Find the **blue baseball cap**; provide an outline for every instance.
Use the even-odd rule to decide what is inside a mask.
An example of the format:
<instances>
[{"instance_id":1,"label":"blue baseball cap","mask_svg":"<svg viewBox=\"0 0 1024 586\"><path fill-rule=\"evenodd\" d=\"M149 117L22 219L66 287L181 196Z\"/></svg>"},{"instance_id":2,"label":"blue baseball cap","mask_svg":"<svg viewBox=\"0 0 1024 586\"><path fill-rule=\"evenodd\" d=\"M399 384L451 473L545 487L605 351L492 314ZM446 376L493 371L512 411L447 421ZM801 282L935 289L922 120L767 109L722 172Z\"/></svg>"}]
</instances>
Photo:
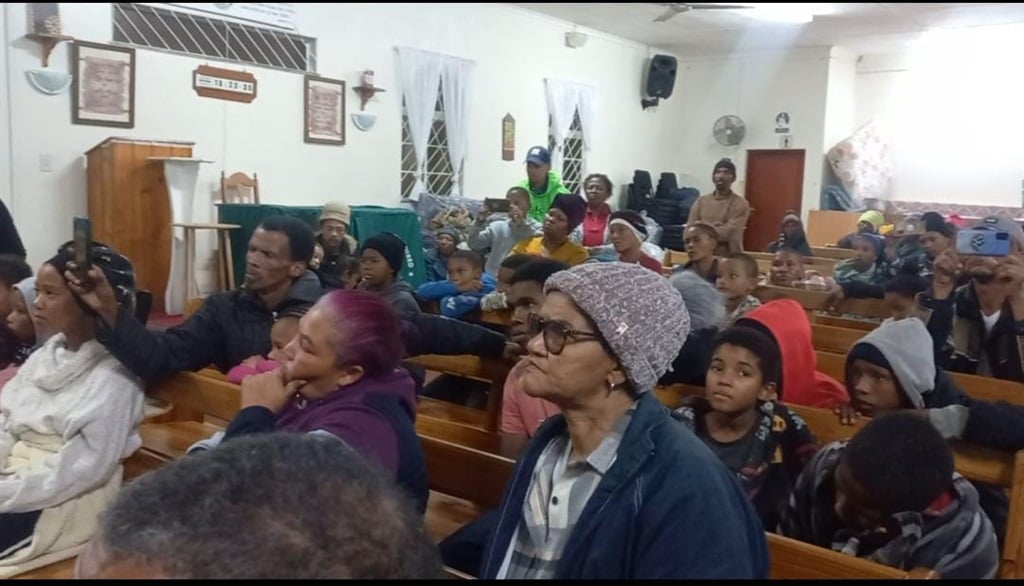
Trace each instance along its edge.
<instances>
[{"instance_id":1,"label":"blue baseball cap","mask_svg":"<svg viewBox=\"0 0 1024 586\"><path fill-rule=\"evenodd\" d=\"M526 161L528 163L534 163L544 165L549 165L551 162L551 156L550 151L542 146L535 146L530 148L527 154Z\"/></svg>"}]
</instances>

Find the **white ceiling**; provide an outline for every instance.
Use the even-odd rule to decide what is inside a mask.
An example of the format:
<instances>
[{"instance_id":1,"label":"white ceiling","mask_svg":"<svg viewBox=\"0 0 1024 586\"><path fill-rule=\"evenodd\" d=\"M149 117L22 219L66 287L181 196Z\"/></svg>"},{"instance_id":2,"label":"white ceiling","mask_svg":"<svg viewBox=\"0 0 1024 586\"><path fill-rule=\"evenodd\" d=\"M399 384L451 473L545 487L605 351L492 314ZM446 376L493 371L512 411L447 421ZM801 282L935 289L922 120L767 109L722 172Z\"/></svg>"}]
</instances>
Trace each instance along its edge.
<instances>
[{"instance_id":1,"label":"white ceiling","mask_svg":"<svg viewBox=\"0 0 1024 586\"><path fill-rule=\"evenodd\" d=\"M861 54L894 51L907 47L919 34L928 30L1010 24L1024 24L1024 3L982 3L978 4L840 3L826 4L832 14L815 16L813 22L805 24L781 24L760 21L743 14L747 10L693 10L677 15L664 23L652 21L667 10L664 5L652 3L517 3L522 7L611 34L678 53L683 56L697 56L801 47L841 46Z\"/></svg>"}]
</instances>

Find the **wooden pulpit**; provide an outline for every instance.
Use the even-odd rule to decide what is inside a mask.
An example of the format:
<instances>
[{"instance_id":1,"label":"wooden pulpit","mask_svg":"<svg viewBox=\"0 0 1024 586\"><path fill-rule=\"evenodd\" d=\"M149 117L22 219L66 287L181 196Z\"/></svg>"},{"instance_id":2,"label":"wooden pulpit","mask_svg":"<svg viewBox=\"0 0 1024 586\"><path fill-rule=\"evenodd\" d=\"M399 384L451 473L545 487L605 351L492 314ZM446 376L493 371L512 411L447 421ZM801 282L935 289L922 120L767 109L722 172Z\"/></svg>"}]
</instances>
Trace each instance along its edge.
<instances>
[{"instance_id":1,"label":"wooden pulpit","mask_svg":"<svg viewBox=\"0 0 1024 586\"><path fill-rule=\"evenodd\" d=\"M86 152L88 203L88 212L93 224L93 238L114 248L129 258L133 264L138 288L152 291L155 311L165 312L164 293L167 288L171 262L172 234L172 210L163 166L152 159L169 157L192 158L193 142L144 140L110 137Z\"/></svg>"}]
</instances>

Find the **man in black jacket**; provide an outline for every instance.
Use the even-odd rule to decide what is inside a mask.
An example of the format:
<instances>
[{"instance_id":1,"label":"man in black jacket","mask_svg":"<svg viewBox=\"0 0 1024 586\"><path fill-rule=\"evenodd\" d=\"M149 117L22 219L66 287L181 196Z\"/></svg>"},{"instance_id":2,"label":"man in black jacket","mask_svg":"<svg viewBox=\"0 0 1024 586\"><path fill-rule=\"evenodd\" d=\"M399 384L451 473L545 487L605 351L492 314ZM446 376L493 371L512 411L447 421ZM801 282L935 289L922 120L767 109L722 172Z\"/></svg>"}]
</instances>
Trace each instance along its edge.
<instances>
[{"instance_id":1,"label":"man in black jacket","mask_svg":"<svg viewBox=\"0 0 1024 586\"><path fill-rule=\"evenodd\" d=\"M246 272L243 287L234 291L211 294L198 312L182 324L162 332L148 331L129 311L119 310L109 284L94 268L89 273L91 284L87 287L72 273L66 275L73 289L98 315L100 326L97 339L130 370L147 382L159 381L182 371L193 371L212 364L224 372L252 356L266 354L271 347L270 332L275 314L294 304L316 302L322 294L319 278L307 268L313 252L314 236L309 226L295 218L278 216L265 219L256 229L250 240L246 257Z\"/></svg>"},{"instance_id":2,"label":"man in black jacket","mask_svg":"<svg viewBox=\"0 0 1024 586\"><path fill-rule=\"evenodd\" d=\"M183 371L194 371L211 364L224 372L254 355L265 356L271 348L270 331L275 315L293 305L315 303L323 293L319 279L307 268L313 252L314 236L310 227L295 218L278 216L265 219L251 236L247 254L244 286L238 290L210 295L198 312L181 325L162 332L148 330L127 310L119 310L111 287L100 270L94 269L89 273L91 283L85 285L74 273L65 274L72 288L98 315L100 328L97 338L131 371L148 383L161 380ZM408 354L471 354L500 357L505 349L503 336L481 327L436 316L423 315L405 324L404 335Z\"/></svg>"}]
</instances>

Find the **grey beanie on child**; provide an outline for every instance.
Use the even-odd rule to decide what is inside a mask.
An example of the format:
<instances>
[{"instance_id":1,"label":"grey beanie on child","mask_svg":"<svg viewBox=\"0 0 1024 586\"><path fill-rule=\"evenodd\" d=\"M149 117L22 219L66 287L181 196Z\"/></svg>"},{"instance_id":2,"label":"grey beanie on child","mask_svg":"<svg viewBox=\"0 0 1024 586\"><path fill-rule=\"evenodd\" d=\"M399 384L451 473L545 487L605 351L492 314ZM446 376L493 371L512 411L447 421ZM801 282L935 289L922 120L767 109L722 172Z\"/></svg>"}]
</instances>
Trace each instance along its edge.
<instances>
[{"instance_id":1,"label":"grey beanie on child","mask_svg":"<svg viewBox=\"0 0 1024 586\"><path fill-rule=\"evenodd\" d=\"M663 277L637 264L614 262L610 263L585 263L554 274L546 282L544 288L545 294L555 291L563 292L591 319L623 368L634 391L640 393L650 391L677 356L690 330L690 318L685 304L679 292Z\"/></svg>"}]
</instances>

